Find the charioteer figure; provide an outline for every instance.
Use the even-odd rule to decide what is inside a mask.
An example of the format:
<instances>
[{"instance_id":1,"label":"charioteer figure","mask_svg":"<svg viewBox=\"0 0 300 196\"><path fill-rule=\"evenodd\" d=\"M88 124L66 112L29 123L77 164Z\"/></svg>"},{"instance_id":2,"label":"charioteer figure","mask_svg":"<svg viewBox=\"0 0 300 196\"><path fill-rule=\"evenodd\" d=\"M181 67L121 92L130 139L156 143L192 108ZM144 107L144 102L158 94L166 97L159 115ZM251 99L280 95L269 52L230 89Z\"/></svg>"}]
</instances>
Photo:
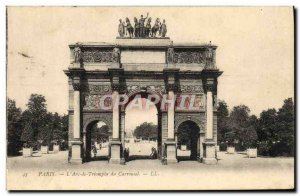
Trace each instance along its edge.
<instances>
[{"instance_id":1,"label":"charioteer figure","mask_svg":"<svg viewBox=\"0 0 300 196\"><path fill-rule=\"evenodd\" d=\"M145 37L145 20L148 18L149 14L148 12L147 15L144 19L143 15L142 14L140 20L139 18L140 32L140 37Z\"/></svg>"}]
</instances>

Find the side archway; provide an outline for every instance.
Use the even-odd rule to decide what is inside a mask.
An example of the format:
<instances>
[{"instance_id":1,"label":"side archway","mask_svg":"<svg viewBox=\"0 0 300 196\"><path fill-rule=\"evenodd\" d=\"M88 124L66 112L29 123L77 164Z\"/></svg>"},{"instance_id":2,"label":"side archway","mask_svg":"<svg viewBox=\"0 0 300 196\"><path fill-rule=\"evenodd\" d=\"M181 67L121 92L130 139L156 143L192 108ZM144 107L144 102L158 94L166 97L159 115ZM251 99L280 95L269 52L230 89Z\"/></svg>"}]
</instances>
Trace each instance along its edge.
<instances>
[{"instance_id":1,"label":"side archway","mask_svg":"<svg viewBox=\"0 0 300 196\"><path fill-rule=\"evenodd\" d=\"M200 158L200 150L202 145L201 143L200 136L201 128L198 123L190 119L186 120L182 120L176 124L176 141L178 148L177 155L178 160L199 160Z\"/></svg>"},{"instance_id":2,"label":"side archway","mask_svg":"<svg viewBox=\"0 0 300 196\"><path fill-rule=\"evenodd\" d=\"M109 159L107 153L102 153L106 150L103 148L107 147L106 143L108 143L109 139L111 136L112 129L112 125L108 119L106 118L99 118L99 116L94 116L85 120L83 125L83 157L85 162L87 162L93 160L105 160ZM103 131L105 132L101 133L99 133Z\"/></svg>"}]
</instances>

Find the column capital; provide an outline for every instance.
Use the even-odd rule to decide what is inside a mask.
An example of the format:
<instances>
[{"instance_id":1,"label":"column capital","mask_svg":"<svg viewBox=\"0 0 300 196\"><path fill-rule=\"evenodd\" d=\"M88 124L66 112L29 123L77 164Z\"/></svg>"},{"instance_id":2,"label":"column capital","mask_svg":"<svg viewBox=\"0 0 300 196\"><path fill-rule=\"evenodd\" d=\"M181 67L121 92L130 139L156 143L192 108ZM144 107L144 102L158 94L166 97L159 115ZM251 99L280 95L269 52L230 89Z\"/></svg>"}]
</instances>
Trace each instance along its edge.
<instances>
[{"instance_id":1,"label":"column capital","mask_svg":"<svg viewBox=\"0 0 300 196\"><path fill-rule=\"evenodd\" d=\"M178 82L178 77L179 69L171 68L165 68L163 71L165 77L166 89L168 91L177 91L178 87L177 80Z\"/></svg>"},{"instance_id":2,"label":"column capital","mask_svg":"<svg viewBox=\"0 0 300 196\"><path fill-rule=\"evenodd\" d=\"M81 87L81 84L79 83L72 83L72 84L74 91L80 91Z\"/></svg>"},{"instance_id":3,"label":"column capital","mask_svg":"<svg viewBox=\"0 0 300 196\"><path fill-rule=\"evenodd\" d=\"M113 91L119 91L120 87L120 84L114 83L112 83L111 87Z\"/></svg>"},{"instance_id":4,"label":"column capital","mask_svg":"<svg viewBox=\"0 0 300 196\"><path fill-rule=\"evenodd\" d=\"M206 91L210 91L211 92L215 90L216 86L216 80L213 78L207 78L205 82L205 87Z\"/></svg>"},{"instance_id":5,"label":"column capital","mask_svg":"<svg viewBox=\"0 0 300 196\"><path fill-rule=\"evenodd\" d=\"M110 68L112 69L108 69L109 75L110 73L111 81L111 86L113 91L119 91L121 89L120 80L124 72L124 69L120 68Z\"/></svg>"},{"instance_id":6,"label":"column capital","mask_svg":"<svg viewBox=\"0 0 300 196\"><path fill-rule=\"evenodd\" d=\"M75 91L79 91L81 87L81 77L79 76L74 76L72 79L72 85Z\"/></svg>"},{"instance_id":7,"label":"column capital","mask_svg":"<svg viewBox=\"0 0 300 196\"><path fill-rule=\"evenodd\" d=\"M169 91L174 91L175 92L179 89L177 84L167 84L166 86L166 90Z\"/></svg>"}]
</instances>

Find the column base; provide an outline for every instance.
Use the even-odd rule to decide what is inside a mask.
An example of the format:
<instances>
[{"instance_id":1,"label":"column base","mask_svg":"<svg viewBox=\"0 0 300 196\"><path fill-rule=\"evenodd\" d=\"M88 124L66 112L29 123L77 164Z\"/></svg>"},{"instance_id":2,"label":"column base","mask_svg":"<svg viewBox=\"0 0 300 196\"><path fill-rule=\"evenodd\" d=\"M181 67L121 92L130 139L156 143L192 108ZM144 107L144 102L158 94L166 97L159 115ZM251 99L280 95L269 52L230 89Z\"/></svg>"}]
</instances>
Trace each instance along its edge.
<instances>
[{"instance_id":1,"label":"column base","mask_svg":"<svg viewBox=\"0 0 300 196\"><path fill-rule=\"evenodd\" d=\"M168 141L168 139L165 143L165 149L166 153L165 157L164 164L171 164L178 163L177 157L176 154L177 154L176 151L176 142L172 140L173 141Z\"/></svg>"},{"instance_id":2,"label":"column base","mask_svg":"<svg viewBox=\"0 0 300 196\"><path fill-rule=\"evenodd\" d=\"M197 161L200 163L204 162L203 161L203 158L197 157Z\"/></svg>"},{"instance_id":3,"label":"column base","mask_svg":"<svg viewBox=\"0 0 300 196\"><path fill-rule=\"evenodd\" d=\"M78 165L83 163L82 159L72 159L72 157L69 161L70 164L74 164Z\"/></svg>"},{"instance_id":4,"label":"column base","mask_svg":"<svg viewBox=\"0 0 300 196\"><path fill-rule=\"evenodd\" d=\"M204 144L204 156L202 160L203 163L206 164L217 164L216 147L216 142L210 141L206 141Z\"/></svg>"},{"instance_id":5,"label":"column base","mask_svg":"<svg viewBox=\"0 0 300 196\"><path fill-rule=\"evenodd\" d=\"M109 163L112 164L122 164L122 160L119 158L110 158Z\"/></svg>"},{"instance_id":6,"label":"column base","mask_svg":"<svg viewBox=\"0 0 300 196\"><path fill-rule=\"evenodd\" d=\"M176 159L172 158L166 158L166 164L171 164L178 163L178 160L175 158Z\"/></svg>"},{"instance_id":7,"label":"column base","mask_svg":"<svg viewBox=\"0 0 300 196\"><path fill-rule=\"evenodd\" d=\"M217 159L215 158L203 158L202 161L204 164L212 165L217 164Z\"/></svg>"},{"instance_id":8,"label":"column base","mask_svg":"<svg viewBox=\"0 0 300 196\"><path fill-rule=\"evenodd\" d=\"M80 141L71 141L71 146L72 144L71 148L72 152L71 150L71 156L69 162L69 163L74 164L82 164L83 162L81 155L82 151L82 147L81 146L82 142Z\"/></svg>"},{"instance_id":9,"label":"column base","mask_svg":"<svg viewBox=\"0 0 300 196\"><path fill-rule=\"evenodd\" d=\"M112 164L124 164L125 162L124 158L121 157L121 155L122 143L118 140L114 140L110 141L110 156L109 163Z\"/></svg>"}]
</instances>

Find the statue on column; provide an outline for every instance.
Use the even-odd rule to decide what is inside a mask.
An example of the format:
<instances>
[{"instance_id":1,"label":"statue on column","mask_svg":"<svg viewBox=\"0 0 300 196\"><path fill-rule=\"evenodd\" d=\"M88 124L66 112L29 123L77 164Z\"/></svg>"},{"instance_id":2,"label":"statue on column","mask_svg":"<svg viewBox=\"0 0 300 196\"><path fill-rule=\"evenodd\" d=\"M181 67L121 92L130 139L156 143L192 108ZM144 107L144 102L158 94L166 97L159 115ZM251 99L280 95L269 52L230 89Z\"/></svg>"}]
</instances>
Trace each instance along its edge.
<instances>
[{"instance_id":1,"label":"statue on column","mask_svg":"<svg viewBox=\"0 0 300 196\"><path fill-rule=\"evenodd\" d=\"M80 48L78 43L76 43L74 50L74 61L75 63L79 63L81 58L82 54L81 48Z\"/></svg>"},{"instance_id":2,"label":"statue on column","mask_svg":"<svg viewBox=\"0 0 300 196\"><path fill-rule=\"evenodd\" d=\"M149 14L148 12L147 15L144 19L143 15L142 14L140 20L139 18L140 32L140 37L145 37L145 20L148 18Z\"/></svg>"},{"instance_id":3,"label":"statue on column","mask_svg":"<svg viewBox=\"0 0 300 196\"><path fill-rule=\"evenodd\" d=\"M119 19L119 23L120 21L118 28L118 32L120 37L124 37L125 29L124 25L121 19Z\"/></svg>"},{"instance_id":4,"label":"statue on column","mask_svg":"<svg viewBox=\"0 0 300 196\"><path fill-rule=\"evenodd\" d=\"M118 48L114 48L113 51L112 58L112 62L117 63L121 62L120 61L120 49Z\"/></svg>"},{"instance_id":5,"label":"statue on column","mask_svg":"<svg viewBox=\"0 0 300 196\"><path fill-rule=\"evenodd\" d=\"M163 36L163 39L166 35L167 31L167 27L165 21L165 20L164 18L162 25L161 23L160 32L162 38Z\"/></svg>"},{"instance_id":6,"label":"statue on column","mask_svg":"<svg viewBox=\"0 0 300 196\"><path fill-rule=\"evenodd\" d=\"M208 47L206 51L206 68L213 68L213 49L210 47Z\"/></svg>"},{"instance_id":7,"label":"statue on column","mask_svg":"<svg viewBox=\"0 0 300 196\"><path fill-rule=\"evenodd\" d=\"M174 48L168 48L167 55L167 62L170 63L174 63Z\"/></svg>"}]
</instances>

